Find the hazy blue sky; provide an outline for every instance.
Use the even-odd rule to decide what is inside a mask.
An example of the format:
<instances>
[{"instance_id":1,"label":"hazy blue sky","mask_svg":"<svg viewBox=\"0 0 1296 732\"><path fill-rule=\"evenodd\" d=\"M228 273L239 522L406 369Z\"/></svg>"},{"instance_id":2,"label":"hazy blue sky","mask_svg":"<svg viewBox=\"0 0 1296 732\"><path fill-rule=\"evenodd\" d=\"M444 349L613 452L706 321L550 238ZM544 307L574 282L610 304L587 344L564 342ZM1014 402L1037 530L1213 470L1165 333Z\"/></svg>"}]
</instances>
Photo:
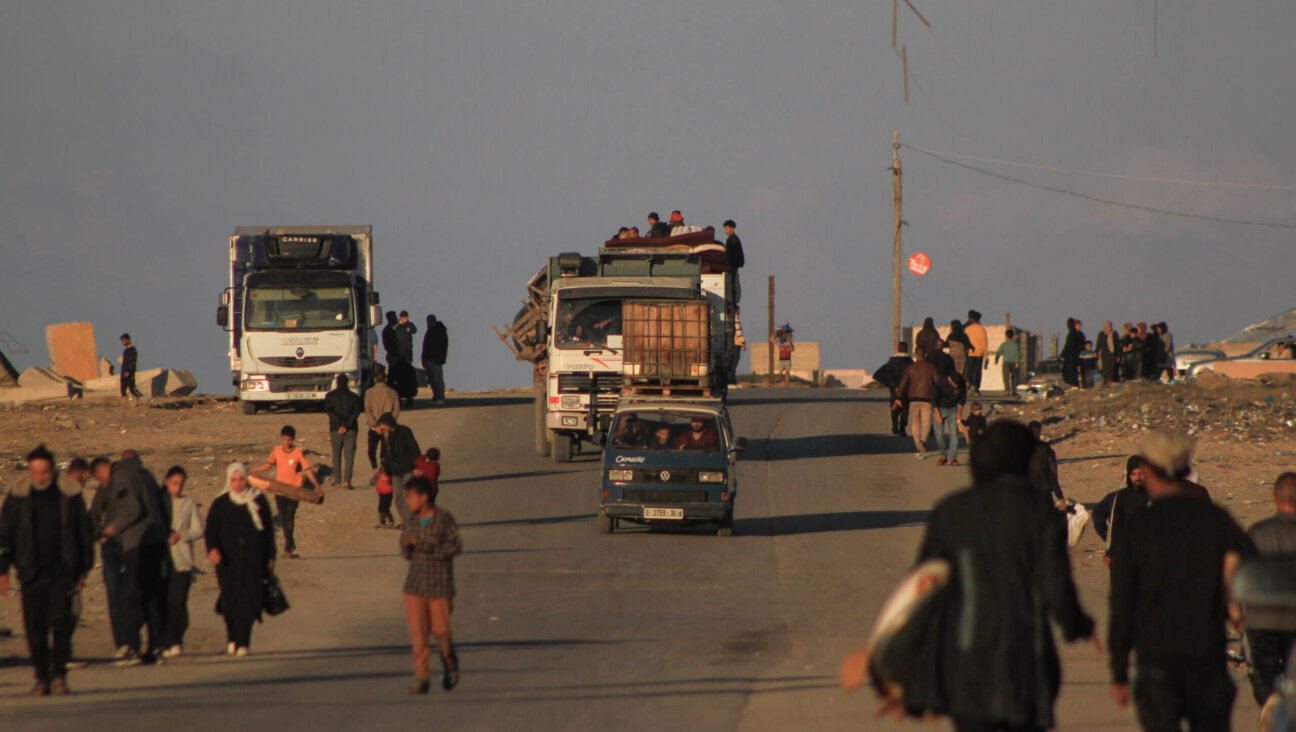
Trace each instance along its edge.
<instances>
[{"instance_id":1,"label":"hazy blue sky","mask_svg":"<svg viewBox=\"0 0 1296 732\"><path fill-rule=\"evenodd\" d=\"M513 317L526 279L559 250L591 251L620 225L640 224L648 211L682 208L691 224L737 219L746 247L747 332L758 337L764 326L764 277L778 275L779 313L805 340L821 340L827 367L874 367L886 358L890 338L891 131L911 144L966 154L1119 174L1295 185L1296 5L1271 2L1161 4L1158 58L1152 56L1152 0L915 2L935 27L929 33L909 14L900 19L912 71L911 103L903 105L900 65L890 48L890 2L842 2L552 0L548 2L14 2L0 4L0 221L6 257L0 272L0 326L34 351L13 357L20 367L45 362L44 324L92 319L101 349L115 358L119 331L134 332L144 367L190 368L206 392L228 391L225 335L213 322L217 296L225 284L226 239L236 225L336 223L374 225L380 290L386 306L440 314L451 331L450 386L472 388L528 384L529 376L489 331ZM1049 333L1074 314L1093 332L1102 320L1169 320L1179 343L1216 338L1293 305L1294 231L1221 225L1112 208L987 178L904 151L907 248L932 255L932 274L906 280L905 322L960 316L970 307ZM1229 217L1296 223L1295 191L1173 185L994 167L1011 175L1121 201Z\"/></svg>"}]
</instances>

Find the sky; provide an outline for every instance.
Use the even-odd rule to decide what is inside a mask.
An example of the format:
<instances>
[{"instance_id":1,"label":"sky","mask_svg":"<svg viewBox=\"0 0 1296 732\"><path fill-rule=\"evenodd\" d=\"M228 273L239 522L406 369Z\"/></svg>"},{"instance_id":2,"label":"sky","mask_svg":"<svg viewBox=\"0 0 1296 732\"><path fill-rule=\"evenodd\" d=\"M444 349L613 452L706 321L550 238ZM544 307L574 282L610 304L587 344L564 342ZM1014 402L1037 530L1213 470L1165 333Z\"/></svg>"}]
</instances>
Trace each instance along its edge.
<instances>
[{"instance_id":1,"label":"sky","mask_svg":"<svg viewBox=\"0 0 1296 732\"><path fill-rule=\"evenodd\" d=\"M898 29L910 63L910 101L905 103L901 62L891 49L891 2L724 0L343 3L326 0L70 3L17 0L0 5L0 222L6 259L0 270L0 346L19 368L46 364L45 324L92 320L101 352L115 359L119 332L133 333L142 367L188 368L206 393L230 392L225 333L215 324L216 301L227 280L227 237L239 225L372 224L384 306L437 315L450 327L449 386L470 389L529 385L530 374L491 333L515 314L527 280L556 252L593 252L618 226L642 225L647 211L681 209L689 223L715 225L734 217L747 252L745 331L753 337L766 327L765 278L776 275L777 320L791 322L800 340L821 341L826 368L875 368L890 354L893 130L912 147L1064 170L962 161L1030 182L1131 204L1217 217L1296 225L1296 146L1290 142L1296 102L1296 4L1266 2L1162 4L1154 35L1152 0L913 1L933 27L904 11ZM1075 315L1094 333L1102 321L1168 321L1178 344L1211 341L1292 306L1293 229L1224 224L1105 205L1004 181L902 149L906 254L921 250L933 259L929 275L904 277L903 323L960 318L969 308L1050 335ZM1155 182L1136 178L1243 183L1245 187Z\"/></svg>"}]
</instances>

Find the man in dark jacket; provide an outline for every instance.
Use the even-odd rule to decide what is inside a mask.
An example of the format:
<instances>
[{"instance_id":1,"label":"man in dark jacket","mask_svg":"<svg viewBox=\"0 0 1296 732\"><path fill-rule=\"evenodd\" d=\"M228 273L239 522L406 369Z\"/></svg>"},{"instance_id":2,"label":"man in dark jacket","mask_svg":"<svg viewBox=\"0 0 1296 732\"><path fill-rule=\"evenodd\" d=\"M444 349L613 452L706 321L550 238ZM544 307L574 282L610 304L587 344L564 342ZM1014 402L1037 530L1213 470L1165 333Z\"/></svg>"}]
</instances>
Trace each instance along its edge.
<instances>
[{"instance_id":1,"label":"man in dark jacket","mask_svg":"<svg viewBox=\"0 0 1296 732\"><path fill-rule=\"evenodd\" d=\"M736 233L736 222L731 219L724 222L723 227L727 236L725 244L727 263L732 272L734 295L735 302L741 302L742 291L739 273L739 269L745 266L745 256L741 239Z\"/></svg>"},{"instance_id":2,"label":"man in dark jacket","mask_svg":"<svg viewBox=\"0 0 1296 732\"><path fill-rule=\"evenodd\" d=\"M1067 530L1063 514L1025 479L1035 440L1025 426L1003 419L991 425L971 460L975 486L940 501L931 512L918 560L944 558L951 567L940 659L949 712L957 730L1044 730L1054 725L1053 708L1062 678L1049 620L1057 622L1067 642L1093 638L1094 623L1079 604L1067 552Z\"/></svg>"},{"instance_id":3,"label":"man in dark jacket","mask_svg":"<svg viewBox=\"0 0 1296 732\"><path fill-rule=\"evenodd\" d=\"M120 341L123 347L123 354L120 359L121 368L120 373L120 393L123 398L129 397L137 399L142 397L142 393L136 388L136 377L138 358L138 350L133 346L130 334L124 332L120 337Z\"/></svg>"},{"instance_id":4,"label":"man in dark jacket","mask_svg":"<svg viewBox=\"0 0 1296 732\"><path fill-rule=\"evenodd\" d=\"M669 228L666 223L661 221L658 213L654 211L648 214L647 219L649 227L646 236L649 238L665 238L670 236Z\"/></svg>"},{"instance_id":5,"label":"man in dark jacket","mask_svg":"<svg viewBox=\"0 0 1296 732\"><path fill-rule=\"evenodd\" d=\"M25 632L37 679L31 695L67 694L66 669L71 656L71 641L76 622L73 612L73 598L81 589L94 563L92 534L87 510L78 485L59 486L54 457L43 445L27 455L28 475L10 494L0 511L0 596L9 594L9 568L16 567L20 584Z\"/></svg>"},{"instance_id":6,"label":"man in dark jacket","mask_svg":"<svg viewBox=\"0 0 1296 732\"><path fill-rule=\"evenodd\" d=\"M410 427L398 424L393 416L389 413L381 416L376 428L382 439L381 446L382 450L381 463L384 472L391 476L393 489L393 499L402 518L402 525L408 518L408 510L404 501L404 484L413 477L415 462L422 452Z\"/></svg>"},{"instance_id":7,"label":"man in dark jacket","mask_svg":"<svg viewBox=\"0 0 1296 732\"><path fill-rule=\"evenodd\" d=\"M448 350L448 332L446 326L437 319L435 315L429 314L427 318L427 331L424 337L422 351L422 364L428 378L429 385L433 392L433 398L434 404L444 404L446 400L443 368L447 360Z\"/></svg>"},{"instance_id":8,"label":"man in dark jacket","mask_svg":"<svg viewBox=\"0 0 1296 732\"><path fill-rule=\"evenodd\" d=\"M106 514L114 518L102 531L102 539L117 543L121 556L120 612L127 634L127 651L114 662L123 666L154 660L163 647L165 595L164 572L168 550L167 541L170 535L170 517L166 515L160 488L152 474L143 468L138 452L127 449L112 469ZM142 643L139 629L147 624L150 642L146 653L141 653Z\"/></svg>"},{"instance_id":9,"label":"man in dark jacket","mask_svg":"<svg viewBox=\"0 0 1296 732\"><path fill-rule=\"evenodd\" d=\"M1061 506L1065 500L1058 476L1058 464L1056 454L1051 445L1042 438L1043 424L1038 421L1031 421L1027 427L1035 438L1035 443L1030 460L1028 475L1028 480L1041 491L1051 495L1056 505Z\"/></svg>"},{"instance_id":10,"label":"man in dark jacket","mask_svg":"<svg viewBox=\"0 0 1296 732\"><path fill-rule=\"evenodd\" d=\"M337 378L337 387L326 395L324 402L324 408L328 417L332 455L333 483L349 490L353 489L352 482L354 462L359 431L358 420L364 409L363 399L350 390L348 375L340 374Z\"/></svg>"},{"instance_id":11,"label":"man in dark jacket","mask_svg":"<svg viewBox=\"0 0 1296 732\"><path fill-rule=\"evenodd\" d=\"M1181 433L1158 429L1146 435L1140 451L1150 505L1126 525L1111 557L1110 628L1111 696L1121 708L1129 704L1130 653L1137 655L1137 683L1134 695L1139 721L1145 730L1178 730L1186 719L1191 730L1228 730L1236 690L1228 672L1225 623L1242 615L1227 593L1239 562L1254 553L1254 545L1225 510L1184 490L1190 466L1191 439Z\"/></svg>"},{"instance_id":12,"label":"man in dark jacket","mask_svg":"<svg viewBox=\"0 0 1296 732\"><path fill-rule=\"evenodd\" d=\"M1296 641L1296 629L1286 617L1267 617L1267 613L1249 611L1246 616L1246 636L1248 656L1250 662L1249 675L1254 696L1258 704L1263 706L1274 692L1276 681L1283 672L1284 665ZM1279 476L1274 485L1273 492L1276 514L1253 525L1246 533L1256 546L1260 556L1266 559L1296 560L1296 472L1286 472Z\"/></svg>"},{"instance_id":13,"label":"man in dark jacket","mask_svg":"<svg viewBox=\"0 0 1296 732\"><path fill-rule=\"evenodd\" d=\"M1084 348L1085 338L1074 318L1068 318L1066 323L1067 327L1067 333L1061 353L1063 371L1062 376L1065 383L1074 387L1078 387L1080 383L1079 376L1080 355Z\"/></svg>"},{"instance_id":14,"label":"man in dark jacket","mask_svg":"<svg viewBox=\"0 0 1296 732\"><path fill-rule=\"evenodd\" d=\"M909 347L907 343L899 342L897 352L881 367L875 371L874 378L877 382L888 388L890 394L892 434L898 436L903 436L908 419L908 404L897 391L905 371L914 360L908 354Z\"/></svg>"},{"instance_id":15,"label":"man in dark jacket","mask_svg":"<svg viewBox=\"0 0 1296 732\"><path fill-rule=\"evenodd\" d=\"M907 367L896 390L897 395L892 404L893 408L908 403L910 432L916 447L916 458L925 460L926 454L925 441L932 428L932 412L940 378L936 366L927 360L927 354L923 346L918 346L914 351L915 361Z\"/></svg>"}]
</instances>

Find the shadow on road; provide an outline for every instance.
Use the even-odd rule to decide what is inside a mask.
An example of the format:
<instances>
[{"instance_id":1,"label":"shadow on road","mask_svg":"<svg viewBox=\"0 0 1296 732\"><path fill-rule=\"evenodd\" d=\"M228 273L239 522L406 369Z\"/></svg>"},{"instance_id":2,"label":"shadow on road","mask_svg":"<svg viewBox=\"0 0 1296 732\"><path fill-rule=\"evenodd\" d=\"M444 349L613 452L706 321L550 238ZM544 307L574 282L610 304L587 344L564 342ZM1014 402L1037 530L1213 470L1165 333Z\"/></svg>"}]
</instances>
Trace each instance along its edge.
<instances>
[{"instance_id":1,"label":"shadow on road","mask_svg":"<svg viewBox=\"0 0 1296 732\"><path fill-rule=\"evenodd\" d=\"M903 454L915 452L911 438L877 434L839 434L801 437L796 438L750 439L747 450L742 457L742 461L776 461L866 455L893 454Z\"/></svg>"},{"instance_id":2,"label":"shadow on road","mask_svg":"<svg viewBox=\"0 0 1296 732\"><path fill-rule=\"evenodd\" d=\"M545 525L577 522L592 521L597 518L597 514L591 513L562 516L515 519L509 519L464 523L459 524L460 528L486 527L497 526L522 526Z\"/></svg>"},{"instance_id":3,"label":"shadow on road","mask_svg":"<svg viewBox=\"0 0 1296 732\"><path fill-rule=\"evenodd\" d=\"M537 477L574 472L570 470L552 470L539 470L488 475L463 478L443 479L438 481L440 485L444 485L516 479Z\"/></svg>"},{"instance_id":4,"label":"shadow on road","mask_svg":"<svg viewBox=\"0 0 1296 732\"><path fill-rule=\"evenodd\" d=\"M827 392L816 390L791 389L786 391L778 390L763 391L758 395L744 396L741 391L729 391L728 401L731 406L745 406L789 404L842 403L840 404L886 402L890 396L886 390L877 390L866 395L858 392L849 392L834 396L831 391Z\"/></svg>"},{"instance_id":5,"label":"shadow on road","mask_svg":"<svg viewBox=\"0 0 1296 732\"><path fill-rule=\"evenodd\" d=\"M685 679L656 682L634 682L622 684L597 684L509 689L492 694L461 695L444 700L448 703L466 703L485 701L494 703L574 702L628 699L677 699L685 697L724 696L747 696L838 688L838 684L827 677Z\"/></svg>"},{"instance_id":6,"label":"shadow on road","mask_svg":"<svg viewBox=\"0 0 1296 732\"><path fill-rule=\"evenodd\" d=\"M920 526L925 524L929 514L927 510L906 511L864 511L776 516L770 517L738 519L734 520L734 534L745 536L780 536Z\"/></svg>"}]
</instances>

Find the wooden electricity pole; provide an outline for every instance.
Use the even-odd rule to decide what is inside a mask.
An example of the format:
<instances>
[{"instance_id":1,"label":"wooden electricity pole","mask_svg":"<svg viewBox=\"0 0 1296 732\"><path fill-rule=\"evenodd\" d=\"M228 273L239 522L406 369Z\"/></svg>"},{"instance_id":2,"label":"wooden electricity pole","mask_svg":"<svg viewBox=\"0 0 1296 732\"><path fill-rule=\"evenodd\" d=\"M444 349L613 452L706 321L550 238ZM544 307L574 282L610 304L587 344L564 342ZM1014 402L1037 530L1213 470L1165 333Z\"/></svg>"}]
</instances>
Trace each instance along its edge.
<instances>
[{"instance_id":1,"label":"wooden electricity pole","mask_svg":"<svg viewBox=\"0 0 1296 732\"><path fill-rule=\"evenodd\" d=\"M768 286L768 332L767 337L769 345L768 350L768 373L769 385L772 386L775 382L775 362L773 338L775 330L775 276L770 274Z\"/></svg>"},{"instance_id":2,"label":"wooden electricity pole","mask_svg":"<svg viewBox=\"0 0 1296 732\"><path fill-rule=\"evenodd\" d=\"M904 223L902 219L902 178L901 165L898 155L899 146L898 131L893 133L893 163L892 167L895 215L893 253L893 353L898 350L900 339L901 315L901 260L902 256L901 233Z\"/></svg>"}]
</instances>

